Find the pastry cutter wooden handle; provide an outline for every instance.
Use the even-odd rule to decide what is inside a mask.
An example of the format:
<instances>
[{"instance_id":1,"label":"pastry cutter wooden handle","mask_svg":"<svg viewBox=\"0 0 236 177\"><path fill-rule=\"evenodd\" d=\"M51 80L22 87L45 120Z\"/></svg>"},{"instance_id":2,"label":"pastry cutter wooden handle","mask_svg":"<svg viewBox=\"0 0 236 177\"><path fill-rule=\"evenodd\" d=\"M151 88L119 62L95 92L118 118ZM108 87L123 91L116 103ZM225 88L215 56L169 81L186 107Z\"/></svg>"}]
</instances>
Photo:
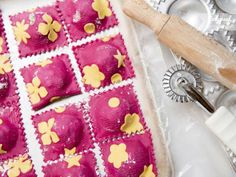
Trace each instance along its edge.
<instances>
[{"instance_id":1,"label":"pastry cutter wooden handle","mask_svg":"<svg viewBox=\"0 0 236 177\"><path fill-rule=\"evenodd\" d=\"M212 76L228 88L236 91L236 56L221 45L211 38L204 35L178 17L171 15L163 14L153 9L143 0L125 0L124 2L123 11L129 16L144 24L153 30L160 41L171 49L176 53L181 56L194 65L208 74Z\"/></svg>"}]
</instances>

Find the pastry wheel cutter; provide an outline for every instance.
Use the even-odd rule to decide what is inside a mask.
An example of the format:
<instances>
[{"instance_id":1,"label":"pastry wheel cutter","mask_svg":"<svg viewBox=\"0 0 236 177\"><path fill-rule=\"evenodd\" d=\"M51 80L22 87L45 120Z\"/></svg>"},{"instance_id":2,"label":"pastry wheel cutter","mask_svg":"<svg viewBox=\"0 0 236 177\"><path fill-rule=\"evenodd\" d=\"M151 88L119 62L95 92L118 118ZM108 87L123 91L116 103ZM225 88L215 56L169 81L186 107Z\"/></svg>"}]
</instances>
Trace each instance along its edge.
<instances>
[{"instance_id":1,"label":"pastry wheel cutter","mask_svg":"<svg viewBox=\"0 0 236 177\"><path fill-rule=\"evenodd\" d=\"M223 106L216 110L212 104L205 98L201 92L203 88L200 76L201 75L196 68L189 63L180 58L177 62L179 64L172 65L168 71L165 74L163 78L163 87L167 95L174 101L183 103L187 102L192 101L204 108L210 113L212 113L211 117L205 121L207 126L225 145L225 150L227 151L230 163L236 173L236 163L234 157L236 153L236 131L235 133L236 127L236 118L227 108Z\"/></svg>"}]
</instances>

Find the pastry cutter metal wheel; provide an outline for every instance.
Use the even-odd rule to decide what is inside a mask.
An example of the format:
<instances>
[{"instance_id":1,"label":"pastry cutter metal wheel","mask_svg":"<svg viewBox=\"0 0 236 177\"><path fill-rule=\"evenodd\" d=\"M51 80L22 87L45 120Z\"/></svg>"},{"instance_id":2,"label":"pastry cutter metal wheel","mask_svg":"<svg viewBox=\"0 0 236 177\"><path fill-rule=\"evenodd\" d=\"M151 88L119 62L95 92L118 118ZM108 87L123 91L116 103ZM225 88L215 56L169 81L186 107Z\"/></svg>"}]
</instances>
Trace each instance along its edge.
<instances>
[{"instance_id":1,"label":"pastry cutter metal wheel","mask_svg":"<svg viewBox=\"0 0 236 177\"><path fill-rule=\"evenodd\" d=\"M191 101L195 101L190 97L186 94L186 93L179 85L183 82L187 82L190 84L192 84L195 89L200 93L203 89L203 84L201 80L201 75L196 67L195 67L181 58L182 57L177 57L176 55L168 56L167 50L164 56L166 64L171 68L165 73L163 80L163 87L167 95L173 100L177 102L185 103Z\"/></svg>"},{"instance_id":2,"label":"pastry cutter metal wheel","mask_svg":"<svg viewBox=\"0 0 236 177\"><path fill-rule=\"evenodd\" d=\"M153 30L160 41L179 55L195 66L212 76L230 89L236 90L236 56L214 40L202 34L178 17L159 13L153 9L143 0L126 0L124 4L124 12L129 16L148 26ZM211 113L213 113L211 117L206 122L206 124L219 139L236 154L236 118L226 107L220 107L217 111L201 93L199 76L191 65L186 63L173 66L166 73L163 80L163 85L166 92L173 100L183 102L194 101L199 104Z\"/></svg>"}]
</instances>

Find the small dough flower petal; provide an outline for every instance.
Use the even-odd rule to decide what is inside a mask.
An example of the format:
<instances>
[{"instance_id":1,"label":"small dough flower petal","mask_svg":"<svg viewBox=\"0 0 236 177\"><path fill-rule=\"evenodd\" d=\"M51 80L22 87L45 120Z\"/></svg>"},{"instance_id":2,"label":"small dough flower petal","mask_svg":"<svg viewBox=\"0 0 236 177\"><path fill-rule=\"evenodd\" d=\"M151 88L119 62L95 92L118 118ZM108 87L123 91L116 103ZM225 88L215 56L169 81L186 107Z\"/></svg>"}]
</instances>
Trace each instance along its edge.
<instances>
[{"instance_id":1,"label":"small dough flower petal","mask_svg":"<svg viewBox=\"0 0 236 177\"><path fill-rule=\"evenodd\" d=\"M48 39L53 42L54 42L58 37L57 33L53 30L50 30L49 34L48 35Z\"/></svg>"},{"instance_id":2,"label":"small dough flower petal","mask_svg":"<svg viewBox=\"0 0 236 177\"><path fill-rule=\"evenodd\" d=\"M38 124L38 129L41 134L46 133L48 129L47 124L46 122L42 122Z\"/></svg>"},{"instance_id":3,"label":"small dough flower petal","mask_svg":"<svg viewBox=\"0 0 236 177\"><path fill-rule=\"evenodd\" d=\"M47 35L49 30L49 25L48 25L44 23L40 23L38 27L38 32L39 32L43 35Z\"/></svg>"},{"instance_id":4,"label":"small dough flower petal","mask_svg":"<svg viewBox=\"0 0 236 177\"><path fill-rule=\"evenodd\" d=\"M39 89L39 93L40 97L44 98L45 97L46 97L48 93L45 87L40 87Z\"/></svg>"},{"instance_id":5,"label":"small dough flower petal","mask_svg":"<svg viewBox=\"0 0 236 177\"><path fill-rule=\"evenodd\" d=\"M60 32L61 28L61 24L57 21L53 21L52 25L54 30L57 32Z\"/></svg>"},{"instance_id":6,"label":"small dough flower petal","mask_svg":"<svg viewBox=\"0 0 236 177\"><path fill-rule=\"evenodd\" d=\"M51 16L46 13L45 13L42 18L43 18L44 21L50 24L50 22L51 24L53 20Z\"/></svg>"},{"instance_id":7,"label":"small dough flower petal","mask_svg":"<svg viewBox=\"0 0 236 177\"><path fill-rule=\"evenodd\" d=\"M30 95L30 100L32 104L36 104L40 102L40 98L38 94L33 93L33 94Z\"/></svg>"}]
</instances>

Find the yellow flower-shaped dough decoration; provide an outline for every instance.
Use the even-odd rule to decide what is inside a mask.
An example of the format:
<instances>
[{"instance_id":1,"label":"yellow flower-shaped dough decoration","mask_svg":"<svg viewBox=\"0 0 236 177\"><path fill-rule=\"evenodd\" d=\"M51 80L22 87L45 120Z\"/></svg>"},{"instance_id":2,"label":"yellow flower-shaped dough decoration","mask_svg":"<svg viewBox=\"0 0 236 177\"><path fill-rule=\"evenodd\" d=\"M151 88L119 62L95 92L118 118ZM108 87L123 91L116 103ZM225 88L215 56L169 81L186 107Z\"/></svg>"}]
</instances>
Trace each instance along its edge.
<instances>
[{"instance_id":1,"label":"yellow flower-shaped dough decoration","mask_svg":"<svg viewBox=\"0 0 236 177\"><path fill-rule=\"evenodd\" d=\"M26 88L27 86L27 91L29 94L30 100L32 104L36 104L40 102L41 98L45 98L48 94L48 93L45 87L41 86L41 82L39 78L38 77L34 77L32 81L32 83L27 83Z\"/></svg>"},{"instance_id":2,"label":"yellow flower-shaped dough decoration","mask_svg":"<svg viewBox=\"0 0 236 177\"><path fill-rule=\"evenodd\" d=\"M7 55L0 55L0 74L2 74L7 73L12 71L12 64L10 63L9 56Z\"/></svg>"},{"instance_id":3,"label":"yellow flower-shaped dough decoration","mask_svg":"<svg viewBox=\"0 0 236 177\"><path fill-rule=\"evenodd\" d=\"M82 155L76 155L78 156L68 157L65 159L65 162L67 162L67 168L70 168L74 166L80 166L80 161L82 157Z\"/></svg>"},{"instance_id":4,"label":"yellow flower-shaped dough decoration","mask_svg":"<svg viewBox=\"0 0 236 177\"><path fill-rule=\"evenodd\" d=\"M128 153L126 151L126 145L123 143L122 143L118 145L114 144L110 146L110 154L108 158L108 162L112 163L114 167L118 169L119 168L121 167L122 163L128 160Z\"/></svg>"},{"instance_id":5,"label":"yellow flower-shaped dough decoration","mask_svg":"<svg viewBox=\"0 0 236 177\"><path fill-rule=\"evenodd\" d=\"M123 125L122 125L120 129L121 131L126 133L128 134L135 133L135 132L143 130L143 126L140 122L140 118L138 114L134 113L135 114L130 115L132 114L127 114L125 117L125 121Z\"/></svg>"},{"instance_id":6,"label":"yellow flower-shaped dough decoration","mask_svg":"<svg viewBox=\"0 0 236 177\"><path fill-rule=\"evenodd\" d=\"M0 144L0 154L6 154L8 152L2 149L4 148L2 146L4 145Z\"/></svg>"},{"instance_id":7,"label":"yellow flower-shaped dough decoration","mask_svg":"<svg viewBox=\"0 0 236 177\"><path fill-rule=\"evenodd\" d=\"M3 39L4 38L0 37L0 54L3 50Z\"/></svg>"},{"instance_id":8,"label":"yellow flower-shaped dough decoration","mask_svg":"<svg viewBox=\"0 0 236 177\"><path fill-rule=\"evenodd\" d=\"M117 49L117 53L118 54L114 55L115 60L116 58L118 62L118 68L122 67L121 66L125 67L125 63L124 63L126 56L127 55L122 55L120 51L118 50Z\"/></svg>"},{"instance_id":9,"label":"yellow flower-shaped dough decoration","mask_svg":"<svg viewBox=\"0 0 236 177\"><path fill-rule=\"evenodd\" d=\"M96 88L100 87L101 83L101 80L102 82L105 78L105 75L100 71L98 66L95 64L94 64L90 66L85 66L83 69L84 76L83 78L83 82L86 84L90 85L94 88Z\"/></svg>"},{"instance_id":10,"label":"yellow flower-shaped dough decoration","mask_svg":"<svg viewBox=\"0 0 236 177\"><path fill-rule=\"evenodd\" d=\"M15 37L17 42L20 43L23 41L26 45L28 40L29 39L32 37L27 33L28 27L29 29L29 24L25 24L25 20L20 21L22 22L16 22L16 26L13 26L13 29Z\"/></svg>"},{"instance_id":11,"label":"yellow flower-shaped dough decoration","mask_svg":"<svg viewBox=\"0 0 236 177\"><path fill-rule=\"evenodd\" d=\"M53 19L51 16L46 13L42 16L43 20L47 23L40 23L38 27L38 32L43 35L48 37L48 39L52 42L56 41L57 37L58 39L58 34L56 33L60 32L62 26L61 25L58 21L54 20Z\"/></svg>"},{"instance_id":12,"label":"yellow flower-shaped dough decoration","mask_svg":"<svg viewBox=\"0 0 236 177\"><path fill-rule=\"evenodd\" d=\"M42 143L45 145L50 145L50 144L59 142L60 139L59 138L57 134L51 130L54 124L55 120L56 119L52 118L47 121L49 122L42 122L38 124L38 131L42 134L41 137Z\"/></svg>"},{"instance_id":13,"label":"yellow flower-shaped dough decoration","mask_svg":"<svg viewBox=\"0 0 236 177\"><path fill-rule=\"evenodd\" d=\"M75 147L71 149L64 148L65 156L70 156L74 155L76 151L76 147Z\"/></svg>"},{"instance_id":14,"label":"yellow flower-shaped dough decoration","mask_svg":"<svg viewBox=\"0 0 236 177\"><path fill-rule=\"evenodd\" d=\"M32 164L31 160L28 159L28 155L25 155L16 160L12 161L9 162L8 166L9 170L7 172L8 177L16 177L20 176L21 173L25 174L29 172L32 168L33 167Z\"/></svg>"},{"instance_id":15,"label":"yellow flower-shaped dough decoration","mask_svg":"<svg viewBox=\"0 0 236 177\"><path fill-rule=\"evenodd\" d=\"M98 14L99 19L105 19L103 18L108 17L112 15L112 12L109 6L109 4L108 0L94 0L94 2L92 4L93 11L94 9Z\"/></svg>"},{"instance_id":16,"label":"yellow flower-shaped dough decoration","mask_svg":"<svg viewBox=\"0 0 236 177\"><path fill-rule=\"evenodd\" d=\"M48 65L53 63L52 60L48 59L45 60L41 61L40 61L37 63L35 64L38 66L44 67Z\"/></svg>"},{"instance_id":17,"label":"yellow flower-shaped dough decoration","mask_svg":"<svg viewBox=\"0 0 236 177\"><path fill-rule=\"evenodd\" d=\"M156 176L153 172L153 165L148 165L150 166L145 166L144 169L143 173L138 177L155 177Z\"/></svg>"}]
</instances>

